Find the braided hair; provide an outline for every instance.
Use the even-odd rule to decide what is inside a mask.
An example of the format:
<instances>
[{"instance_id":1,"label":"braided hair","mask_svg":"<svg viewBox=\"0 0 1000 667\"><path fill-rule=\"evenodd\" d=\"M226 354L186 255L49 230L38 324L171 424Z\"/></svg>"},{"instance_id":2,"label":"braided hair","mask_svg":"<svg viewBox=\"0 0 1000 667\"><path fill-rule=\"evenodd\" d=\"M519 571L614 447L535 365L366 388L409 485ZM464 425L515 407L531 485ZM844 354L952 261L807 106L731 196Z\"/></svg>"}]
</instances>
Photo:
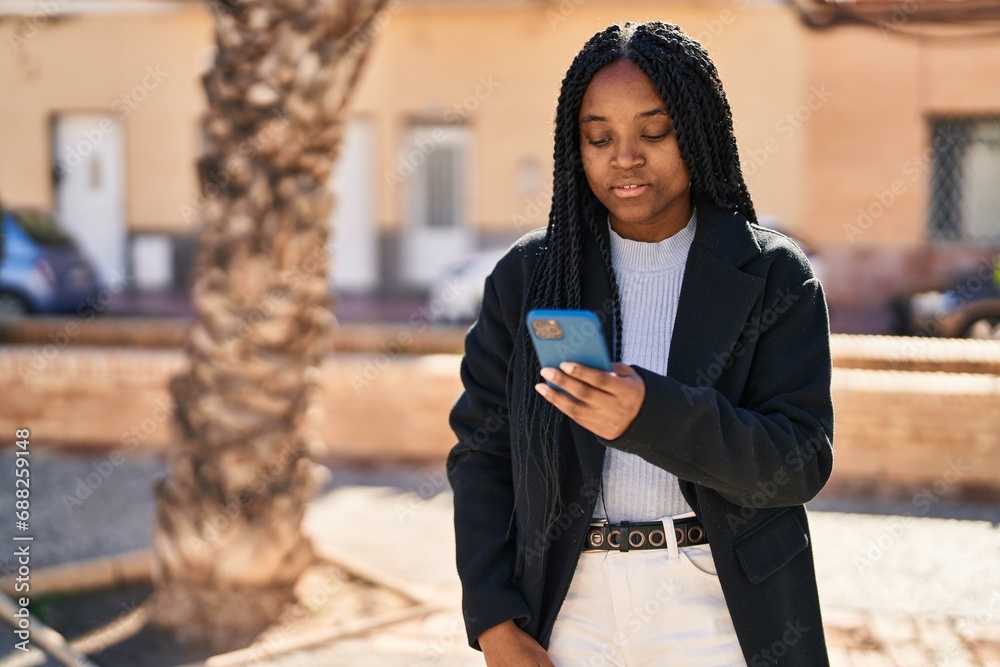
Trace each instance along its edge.
<instances>
[{"instance_id":1,"label":"braided hair","mask_svg":"<svg viewBox=\"0 0 1000 667\"><path fill-rule=\"evenodd\" d=\"M590 38L573 60L562 82L555 117L553 197L542 250L529 281L519 321L524 322L527 311L534 308L581 308L580 270L583 234L594 236L612 286L615 333L612 360L621 361L622 328L619 292L608 245L597 226L604 222L607 211L588 186L580 153L578 115L587 86L597 71L617 61L631 60L650 78L674 123L680 153L691 174L691 199L706 198L725 210L736 210L753 223L758 221L741 171L730 108L716 69L704 48L674 24L659 21L637 24L631 21L610 26ZM546 482L545 524L547 533L566 509L559 486L561 459L558 434L566 416L532 389L540 370L526 327L521 326L515 342L515 354L525 360L520 409L512 435L524 445L511 447L515 457L523 451L542 471ZM522 494L523 477L515 481L515 494Z\"/></svg>"}]
</instances>

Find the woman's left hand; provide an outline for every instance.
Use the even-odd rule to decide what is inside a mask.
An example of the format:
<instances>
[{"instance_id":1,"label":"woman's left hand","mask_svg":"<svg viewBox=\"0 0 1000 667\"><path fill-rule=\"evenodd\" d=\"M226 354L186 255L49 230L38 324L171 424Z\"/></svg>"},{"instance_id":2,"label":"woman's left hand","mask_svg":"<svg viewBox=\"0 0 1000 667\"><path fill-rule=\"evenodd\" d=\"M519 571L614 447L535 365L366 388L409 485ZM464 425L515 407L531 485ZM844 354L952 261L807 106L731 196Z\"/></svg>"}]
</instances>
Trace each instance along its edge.
<instances>
[{"instance_id":1,"label":"woman's left hand","mask_svg":"<svg viewBox=\"0 0 1000 667\"><path fill-rule=\"evenodd\" d=\"M535 389L547 400L562 412L599 437L610 440L619 437L637 416L645 396L645 384L636 371L626 364L616 362L612 364L612 373L573 362L561 362L559 369L547 366L541 370L542 377L552 382L574 396L568 396L541 382L535 385Z\"/></svg>"}]
</instances>

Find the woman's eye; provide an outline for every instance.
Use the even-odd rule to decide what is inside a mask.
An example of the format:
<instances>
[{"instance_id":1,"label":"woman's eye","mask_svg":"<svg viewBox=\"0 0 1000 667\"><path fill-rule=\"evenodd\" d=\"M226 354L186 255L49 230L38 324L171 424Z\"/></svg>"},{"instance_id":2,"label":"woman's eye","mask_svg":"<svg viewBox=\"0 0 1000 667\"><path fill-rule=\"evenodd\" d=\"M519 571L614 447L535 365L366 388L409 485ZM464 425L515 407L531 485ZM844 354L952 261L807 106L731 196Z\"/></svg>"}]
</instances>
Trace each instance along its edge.
<instances>
[{"instance_id":1,"label":"woman's eye","mask_svg":"<svg viewBox=\"0 0 1000 667\"><path fill-rule=\"evenodd\" d=\"M666 132L660 135L650 136L645 136L642 138L652 141L657 141L661 140L665 138L671 133ZM602 146L607 144L611 139L603 139L601 140L588 140L588 143L593 146Z\"/></svg>"}]
</instances>

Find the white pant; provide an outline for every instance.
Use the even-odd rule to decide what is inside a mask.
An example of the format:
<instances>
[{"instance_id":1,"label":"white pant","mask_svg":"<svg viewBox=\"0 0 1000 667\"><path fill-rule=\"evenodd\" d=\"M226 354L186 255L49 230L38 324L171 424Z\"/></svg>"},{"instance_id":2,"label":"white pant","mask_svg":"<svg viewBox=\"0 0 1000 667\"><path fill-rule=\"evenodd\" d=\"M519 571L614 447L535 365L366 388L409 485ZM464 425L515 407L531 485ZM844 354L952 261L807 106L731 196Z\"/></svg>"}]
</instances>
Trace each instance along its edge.
<instances>
[{"instance_id":1,"label":"white pant","mask_svg":"<svg viewBox=\"0 0 1000 667\"><path fill-rule=\"evenodd\" d=\"M664 517L663 522L670 548L627 551L585 551L581 555L565 600L557 616L547 652L556 667L635 667L641 666L745 667L745 663L719 582L709 544L677 548L671 517Z\"/></svg>"}]
</instances>

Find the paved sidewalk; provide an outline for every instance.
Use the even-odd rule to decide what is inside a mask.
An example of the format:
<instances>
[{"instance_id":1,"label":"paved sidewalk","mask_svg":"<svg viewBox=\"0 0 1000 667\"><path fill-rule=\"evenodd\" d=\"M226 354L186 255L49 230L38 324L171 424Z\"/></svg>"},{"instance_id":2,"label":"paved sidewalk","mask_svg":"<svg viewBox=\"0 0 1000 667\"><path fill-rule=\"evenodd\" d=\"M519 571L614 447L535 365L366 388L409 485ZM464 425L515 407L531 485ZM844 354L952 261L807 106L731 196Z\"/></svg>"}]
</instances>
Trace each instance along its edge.
<instances>
[{"instance_id":1,"label":"paved sidewalk","mask_svg":"<svg viewBox=\"0 0 1000 667\"><path fill-rule=\"evenodd\" d=\"M1000 528L990 521L930 518L874 515L823 511L809 511L825 625L834 667L879 666L1000 667ZM372 656L372 665L483 665L482 656L467 647L460 611L460 588L454 571L451 494L446 490L425 499L419 489L438 488L434 472L430 470L416 492L383 487L348 486L337 490L313 504L306 521L320 550L341 551L339 535L352 534L357 538L351 549L354 558L407 580L423 582L451 610L379 630L366 637L313 653L317 665L354 665L358 655ZM300 653L274 663L282 667L309 664ZM351 532L359 524L368 525L388 524L386 531ZM421 544L419 551L399 546Z\"/></svg>"},{"instance_id":2,"label":"paved sidewalk","mask_svg":"<svg viewBox=\"0 0 1000 667\"><path fill-rule=\"evenodd\" d=\"M867 665L956 667L1000 665L1000 508L936 504L932 506L818 499L810 504L810 518L824 619L835 667ZM401 581L419 595L442 605L442 611L325 646L282 656L268 662L279 667L348 666L484 665L481 654L468 648L460 612L460 587L454 568L451 493L441 468L391 468L380 470L335 469L327 492L310 506L306 524L320 550L339 556L350 543L349 557ZM108 456L72 457L37 449L32 458L32 526L37 567L148 547L154 507L150 484L164 466L154 458L130 457L90 489L78 488ZM0 485L0 510L13 506L13 484ZM0 452L0 469L12 470L11 451ZM0 556L0 576L11 575L13 562ZM12 526L1 525L0 538L10 543ZM3 641L0 657L11 648ZM69 499L86 495L78 505Z\"/></svg>"}]
</instances>

